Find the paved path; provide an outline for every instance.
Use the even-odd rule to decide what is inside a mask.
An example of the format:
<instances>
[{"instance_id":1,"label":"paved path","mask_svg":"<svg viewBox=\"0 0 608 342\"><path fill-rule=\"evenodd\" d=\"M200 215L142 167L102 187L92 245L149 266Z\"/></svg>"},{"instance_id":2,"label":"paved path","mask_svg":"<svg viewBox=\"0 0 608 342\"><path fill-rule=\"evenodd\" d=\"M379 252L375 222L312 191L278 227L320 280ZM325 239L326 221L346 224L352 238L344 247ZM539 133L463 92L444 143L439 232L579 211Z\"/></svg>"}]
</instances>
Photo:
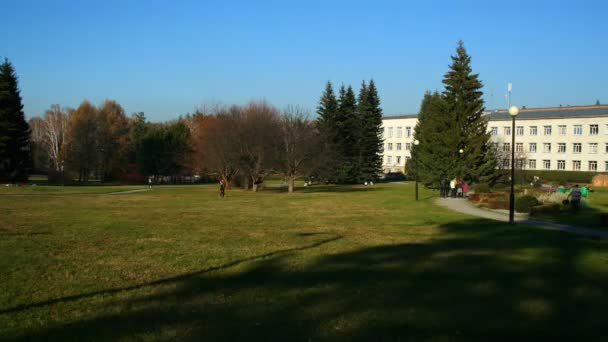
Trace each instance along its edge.
<instances>
[{"instance_id":1,"label":"paved path","mask_svg":"<svg viewBox=\"0 0 608 342\"><path fill-rule=\"evenodd\" d=\"M438 198L435 203L451 210L471 215L499 221L508 222L509 220L508 213L504 213L495 211L482 209L475 206L466 199L456 198ZM586 228L554 223L529 219L525 217L516 217L515 218L516 223L523 224L544 229L560 231L585 236L597 238L608 238L608 231Z\"/></svg>"}]
</instances>

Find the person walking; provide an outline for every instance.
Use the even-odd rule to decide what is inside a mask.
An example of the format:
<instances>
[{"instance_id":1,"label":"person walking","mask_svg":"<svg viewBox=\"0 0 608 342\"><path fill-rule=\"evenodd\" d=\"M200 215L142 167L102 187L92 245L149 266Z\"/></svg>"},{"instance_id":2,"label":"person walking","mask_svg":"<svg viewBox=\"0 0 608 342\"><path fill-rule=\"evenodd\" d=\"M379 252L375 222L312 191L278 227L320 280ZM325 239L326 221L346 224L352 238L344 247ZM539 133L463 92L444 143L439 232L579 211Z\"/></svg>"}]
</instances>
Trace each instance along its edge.
<instances>
[{"instance_id":1,"label":"person walking","mask_svg":"<svg viewBox=\"0 0 608 342\"><path fill-rule=\"evenodd\" d=\"M451 180L449 184L450 188L450 197L455 197L456 193L456 178L455 178Z\"/></svg>"},{"instance_id":2,"label":"person walking","mask_svg":"<svg viewBox=\"0 0 608 342\"><path fill-rule=\"evenodd\" d=\"M224 198L225 194L225 186L223 180L220 180L220 184L219 193L220 198Z\"/></svg>"},{"instance_id":3,"label":"person walking","mask_svg":"<svg viewBox=\"0 0 608 342\"><path fill-rule=\"evenodd\" d=\"M569 199L570 197L570 204L573 210L577 210L580 206L581 196L581 192L577 183L571 190L568 196Z\"/></svg>"}]
</instances>

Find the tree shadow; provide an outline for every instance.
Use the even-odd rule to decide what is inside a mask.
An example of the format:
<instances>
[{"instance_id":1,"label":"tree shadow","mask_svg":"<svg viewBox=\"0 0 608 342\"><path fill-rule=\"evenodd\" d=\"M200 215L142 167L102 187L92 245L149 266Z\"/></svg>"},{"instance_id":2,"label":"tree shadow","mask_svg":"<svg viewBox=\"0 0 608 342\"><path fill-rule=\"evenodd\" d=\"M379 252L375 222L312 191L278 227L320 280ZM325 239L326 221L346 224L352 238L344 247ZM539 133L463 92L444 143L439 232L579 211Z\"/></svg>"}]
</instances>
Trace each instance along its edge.
<instances>
[{"instance_id":1,"label":"tree shadow","mask_svg":"<svg viewBox=\"0 0 608 342\"><path fill-rule=\"evenodd\" d=\"M95 313L68 323L62 322L30 332L16 338L53 339L108 339L277 340L304 340L337 339L351 340L450 339L532 338L583 339L606 337L605 318L608 313L608 272L601 268L607 257L606 241L595 241L566 234L520 228L481 219L474 219L441 225L442 234L438 238L419 242L383 245L320 255L307 263L298 264L298 256L315 248L325 248L343 237L338 236L301 247L237 261L218 268L203 270L138 286L100 292L69 299L88 306L86 312ZM67 304L60 300L33 306L24 306L9 312ZM220 272L225 269L249 261L248 267L236 272ZM154 291L141 291L145 285Z\"/></svg>"}]
</instances>

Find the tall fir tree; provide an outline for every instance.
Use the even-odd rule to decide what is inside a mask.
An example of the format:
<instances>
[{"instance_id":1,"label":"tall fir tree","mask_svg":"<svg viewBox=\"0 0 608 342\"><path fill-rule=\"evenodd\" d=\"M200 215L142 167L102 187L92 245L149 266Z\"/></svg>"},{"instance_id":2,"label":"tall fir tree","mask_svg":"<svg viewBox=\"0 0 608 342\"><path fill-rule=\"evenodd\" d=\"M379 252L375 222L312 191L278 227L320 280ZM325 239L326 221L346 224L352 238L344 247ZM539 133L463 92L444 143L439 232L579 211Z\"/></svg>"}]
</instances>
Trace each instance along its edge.
<instances>
[{"instance_id":1,"label":"tall fir tree","mask_svg":"<svg viewBox=\"0 0 608 342\"><path fill-rule=\"evenodd\" d=\"M321 180L333 183L337 182L337 170L341 164L340 155L338 152L337 140L338 142L337 131L338 120L337 122L339 104L330 81L328 81L320 100L317 109L317 117L316 124L320 137L321 145L321 150L319 154L319 161L316 168L312 173Z\"/></svg>"},{"instance_id":2,"label":"tall fir tree","mask_svg":"<svg viewBox=\"0 0 608 342\"><path fill-rule=\"evenodd\" d=\"M411 151L412 157L408 162L407 168L410 175L416 175L419 180L424 183L429 184L437 183L440 179L452 178L456 176L454 173L458 156L458 151L457 146L459 139L458 131L453 123L451 113L446 111L446 106L443 96L437 92L427 92L424 96L418 116L418 121L414 129L414 139L419 141L419 145L411 145Z\"/></svg>"},{"instance_id":3,"label":"tall fir tree","mask_svg":"<svg viewBox=\"0 0 608 342\"><path fill-rule=\"evenodd\" d=\"M375 181L382 170L382 158L381 154L383 142L381 137L382 131L382 110L380 106L380 101L375 84L372 78L367 86L363 81L359 96L358 107L360 131L359 152L359 181Z\"/></svg>"},{"instance_id":4,"label":"tall fir tree","mask_svg":"<svg viewBox=\"0 0 608 342\"><path fill-rule=\"evenodd\" d=\"M0 67L0 181L16 182L27 181L32 165L30 138L31 131L25 117L16 74L12 65L6 58L4 62Z\"/></svg>"},{"instance_id":5,"label":"tall fir tree","mask_svg":"<svg viewBox=\"0 0 608 342\"><path fill-rule=\"evenodd\" d=\"M336 120L337 124L336 137L337 152L341 155L342 162L338 170L338 183L354 183L358 181L359 173L357 161L359 153L359 144L360 127L358 123L356 98L353 90L350 84L346 89L342 84L340 91L338 114Z\"/></svg>"},{"instance_id":6,"label":"tall fir tree","mask_svg":"<svg viewBox=\"0 0 608 342\"><path fill-rule=\"evenodd\" d=\"M443 82L445 89L442 93L426 94L422 102L419 120L415 130L415 138L421 142L411 153L418 164L416 168L419 172L420 178L427 183L436 183L442 178L450 178L455 177L468 181L487 180L495 175L496 159L489 145L490 136L486 129L487 121L482 116L484 109L484 103L482 99L482 84L478 78L478 74L473 74L470 64L471 60L464 47L463 42L459 41L455 56L451 56L452 62L450 69L444 76Z\"/></svg>"},{"instance_id":7,"label":"tall fir tree","mask_svg":"<svg viewBox=\"0 0 608 342\"><path fill-rule=\"evenodd\" d=\"M483 93L481 90L483 86L478 74L472 74L471 58L467 53L462 41L459 41L456 53L452 58L450 69L444 76L443 82L445 89L443 93L447 112L453 116L454 123L459 133L459 138L457 150L463 149L463 154L458 153L458 161L456 165L456 176L467 181L477 181L482 178L491 177L495 172L496 160L489 146L490 134L487 130L487 120L482 117L484 109Z\"/></svg>"}]
</instances>

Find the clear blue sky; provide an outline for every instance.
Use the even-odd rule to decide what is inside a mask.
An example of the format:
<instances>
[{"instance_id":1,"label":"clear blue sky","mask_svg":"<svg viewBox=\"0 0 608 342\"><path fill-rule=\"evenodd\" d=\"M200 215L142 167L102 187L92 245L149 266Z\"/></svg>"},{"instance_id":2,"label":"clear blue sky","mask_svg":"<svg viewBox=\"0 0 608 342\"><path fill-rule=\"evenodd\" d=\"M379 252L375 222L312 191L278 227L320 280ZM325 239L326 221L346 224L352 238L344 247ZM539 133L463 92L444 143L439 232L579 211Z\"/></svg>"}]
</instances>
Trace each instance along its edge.
<instances>
[{"instance_id":1,"label":"clear blue sky","mask_svg":"<svg viewBox=\"0 0 608 342\"><path fill-rule=\"evenodd\" d=\"M75 107L85 98L97 104L106 98L115 99L124 106L127 113L143 110L152 121L172 119L205 103L241 104L253 99L264 99L280 108L290 104L304 105L313 114L326 81L331 80L336 86L343 82L358 89L361 80L373 78L377 83L385 115L417 113L423 92L442 88L441 81L459 39L463 40L472 60L473 69L484 83L486 108L505 107L506 82L513 82L513 103L530 107L584 104L592 104L597 99L608 104L608 1L411 1L364 1L127 1L37 1L0 1L0 58L8 57L17 70L27 117L41 115L52 103Z\"/></svg>"}]
</instances>

